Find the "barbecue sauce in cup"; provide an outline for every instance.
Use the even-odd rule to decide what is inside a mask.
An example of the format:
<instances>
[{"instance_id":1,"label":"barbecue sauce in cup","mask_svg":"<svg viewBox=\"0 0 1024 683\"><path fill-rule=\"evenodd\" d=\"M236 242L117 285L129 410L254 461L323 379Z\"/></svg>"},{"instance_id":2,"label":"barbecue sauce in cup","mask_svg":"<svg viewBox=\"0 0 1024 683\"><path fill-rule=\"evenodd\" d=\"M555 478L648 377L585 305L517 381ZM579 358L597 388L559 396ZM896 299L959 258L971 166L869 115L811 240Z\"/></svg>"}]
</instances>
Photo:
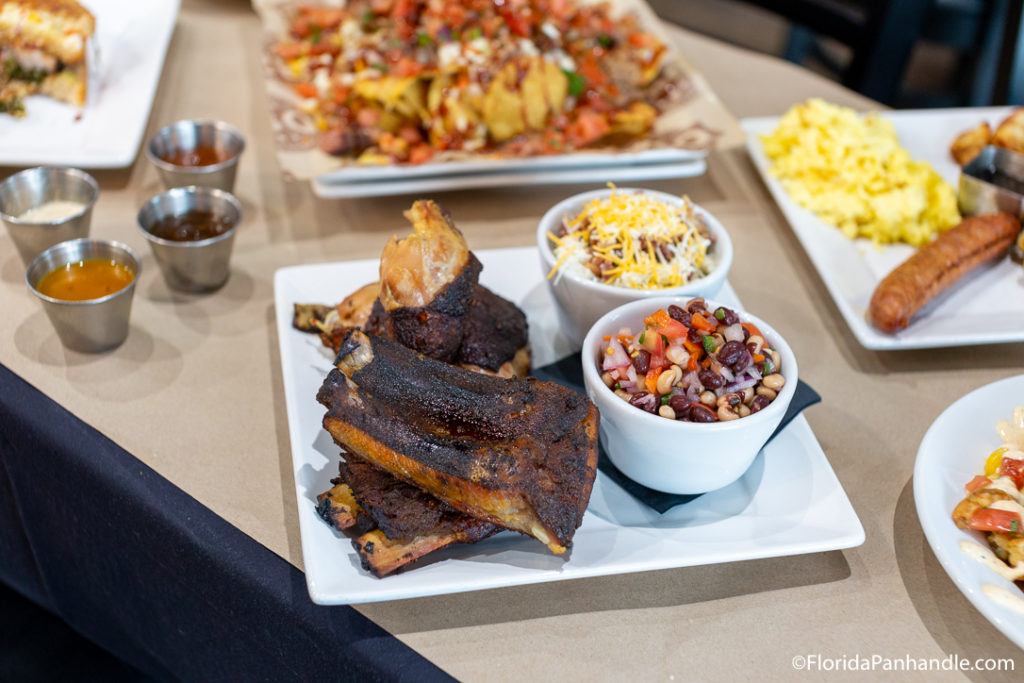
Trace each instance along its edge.
<instances>
[{"instance_id":1,"label":"barbecue sauce in cup","mask_svg":"<svg viewBox=\"0 0 1024 683\"><path fill-rule=\"evenodd\" d=\"M232 221L208 211L198 210L190 210L183 214L165 217L155 224L149 232L156 237L167 240L180 242L199 241L219 236L229 231L232 227Z\"/></svg>"},{"instance_id":2,"label":"barbecue sauce in cup","mask_svg":"<svg viewBox=\"0 0 1024 683\"><path fill-rule=\"evenodd\" d=\"M174 165L186 167L198 167L209 166L221 163L229 159L233 156L226 151L210 145L202 146L186 149L179 148L172 150L168 155L160 157L166 162Z\"/></svg>"}]
</instances>

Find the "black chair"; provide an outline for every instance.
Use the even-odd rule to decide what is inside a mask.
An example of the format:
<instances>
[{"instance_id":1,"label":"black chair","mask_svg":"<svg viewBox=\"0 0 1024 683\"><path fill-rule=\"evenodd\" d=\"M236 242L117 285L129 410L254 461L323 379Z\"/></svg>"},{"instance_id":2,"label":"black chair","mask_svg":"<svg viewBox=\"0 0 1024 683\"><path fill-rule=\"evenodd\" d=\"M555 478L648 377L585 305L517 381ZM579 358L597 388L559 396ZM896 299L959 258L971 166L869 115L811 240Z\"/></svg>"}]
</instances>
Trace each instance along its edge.
<instances>
[{"instance_id":1,"label":"black chair","mask_svg":"<svg viewBox=\"0 0 1024 683\"><path fill-rule=\"evenodd\" d=\"M1006 103L1024 94L1024 84L1016 85L1024 73L1020 64L1024 59L1016 48L1019 41L1022 0L747 0L786 19L793 25L785 57L799 64L812 55L834 70L843 84L869 97L894 106ZM955 50L959 57L951 91L923 97L919 94L907 96L900 89L914 48L922 40L943 44ZM819 40L824 36L849 47L852 57L840 64L822 49Z\"/></svg>"}]
</instances>

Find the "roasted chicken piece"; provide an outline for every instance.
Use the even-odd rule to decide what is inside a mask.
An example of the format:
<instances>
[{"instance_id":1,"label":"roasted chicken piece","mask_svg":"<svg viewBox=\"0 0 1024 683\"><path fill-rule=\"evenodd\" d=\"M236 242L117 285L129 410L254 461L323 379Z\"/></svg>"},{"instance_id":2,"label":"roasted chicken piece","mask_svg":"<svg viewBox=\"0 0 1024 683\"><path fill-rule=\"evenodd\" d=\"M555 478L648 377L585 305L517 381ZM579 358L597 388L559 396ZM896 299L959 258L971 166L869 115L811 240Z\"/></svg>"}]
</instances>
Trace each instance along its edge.
<instances>
[{"instance_id":1,"label":"roasted chicken piece","mask_svg":"<svg viewBox=\"0 0 1024 683\"><path fill-rule=\"evenodd\" d=\"M958 135L951 145L950 152L956 163L962 167L975 158L989 144L992 137L992 129L986 121L978 126Z\"/></svg>"},{"instance_id":2,"label":"roasted chicken piece","mask_svg":"<svg viewBox=\"0 0 1024 683\"><path fill-rule=\"evenodd\" d=\"M556 553L564 553L583 517L596 473L598 412L586 397L559 385L530 379L503 379L475 373L424 357L386 339L351 330L343 342L337 360L316 397L328 410L322 424L342 448L472 516L538 538Z\"/></svg>"}]
</instances>

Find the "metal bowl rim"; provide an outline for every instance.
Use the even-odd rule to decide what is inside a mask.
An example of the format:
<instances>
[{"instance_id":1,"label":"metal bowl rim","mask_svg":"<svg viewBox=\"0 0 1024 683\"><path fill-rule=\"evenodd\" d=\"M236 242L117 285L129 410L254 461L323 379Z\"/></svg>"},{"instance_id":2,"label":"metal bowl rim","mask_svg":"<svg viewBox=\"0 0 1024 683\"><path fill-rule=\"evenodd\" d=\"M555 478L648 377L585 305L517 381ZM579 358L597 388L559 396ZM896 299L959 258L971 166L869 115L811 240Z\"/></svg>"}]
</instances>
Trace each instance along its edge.
<instances>
[{"instance_id":1,"label":"metal bowl rim","mask_svg":"<svg viewBox=\"0 0 1024 683\"><path fill-rule=\"evenodd\" d=\"M58 227L75 219L82 217L92 210L99 198L100 190L98 183L91 175L80 169L69 167L39 166L20 171L6 179L0 184L4 184L23 174L42 171L54 170L74 176L86 182L93 191L93 197L80 211L66 217L51 221L27 221L0 210L0 219L11 224L27 226L52 227Z\"/></svg>"},{"instance_id":2,"label":"metal bowl rim","mask_svg":"<svg viewBox=\"0 0 1024 683\"><path fill-rule=\"evenodd\" d=\"M44 301L60 305L79 306L90 306L106 302L127 292L133 291L142 271L142 262L137 252L128 245L117 240L90 238L80 238L59 243L45 250L35 257L26 269L25 276L26 284L35 296ZM69 243L78 243L87 242L108 245L122 250L128 253L135 262L135 268L132 281L120 290L99 298L76 301L54 298L40 292L30 281L29 275L37 260L41 259L43 255L56 248Z\"/></svg>"},{"instance_id":3,"label":"metal bowl rim","mask_svg":"<svg viewBox=\"0 0 1024 683\"><path fill-rule=\"evenodd\" d=\"M245 137L238 128L222 120L210 119L183 119L162 127L149 139L145 147L145 153L150 162L159 168L166 171L198 175L204 175L223 170L238 162L246 147ZM154 153L152 147L156 140L165 132L181 124L191 124L196 126L211 125L215 128L237 138L241 144L238 152L222 162L206 166L184 166L170 163L164 160Z\"/></svg>"}]
</instances>

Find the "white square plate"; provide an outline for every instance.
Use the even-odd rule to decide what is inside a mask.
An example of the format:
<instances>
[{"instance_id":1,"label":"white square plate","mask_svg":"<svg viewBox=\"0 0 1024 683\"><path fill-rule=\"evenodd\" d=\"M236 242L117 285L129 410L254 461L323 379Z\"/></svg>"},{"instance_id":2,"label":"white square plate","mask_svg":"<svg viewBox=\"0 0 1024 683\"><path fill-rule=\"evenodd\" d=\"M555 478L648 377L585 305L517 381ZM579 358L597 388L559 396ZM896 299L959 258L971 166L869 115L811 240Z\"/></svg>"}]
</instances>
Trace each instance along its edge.
<instances>
[{"instance_id":1,"label":"white square plate","mask_svg":"<svg viewBox=\"0 0 1024 683\"><path fill-rule=\"evenodd\" d=\"M897 350L1024 341L1024 269L1007 259L978 270L932 301L913 318L908 328L895 334L882 333L867 322L866 313L873 291L880 280L913 253L913 247L901 244L875 248L868 239L849 240L837 229L824 223L814 214L792 201L780 182L768 173L771 164L764 154L759 135L771 133L779 121L778 117L742 119L741 125L748 135L747 147L755 165L857 340L866 348L877 350ZM969 108L937 110L881 112L884 117L892 121L901 143L915 160L928 161L955 189L959 182L959 168L949 155L949 145L958 134L987 120L994 128L1012 108Z\"/></svg>"},{"instance_id":2,"label":"white square plate","mask_svg":"<svg viewBox=\"0 0 1024 683\"><path fill-rule=\"evenodd\" d=\"M1018 646L1024 649L1024 615L1002 605L985 594L984 586L993 586L1006 591L1020 600L1019 605L1024 608L1024 594L1014 583L1003 578L962 551L959 544L965 542L988 547L982 532L959 530L952 519L952 512L965 495L965 486L974 476L982 473L987 456L1002 444L995 429L997 421L1011 419L1014 408L1024 404L1024 374L984 386L958 399L935 420L923 438L916 457L913 484L917 513L927 540L941 564L958 588L991 623Z\"/></svg>"},{"instance_id":3,"label":"white square plate","mask_svg":"<svg viewBox=\"0 0 1024 683\"><path fill-rule=\"evenodd\" d=\"M864 530L804 417L800 415L761 452L750 470L738 482L662 514L640 503L599 472L588 509L567 556L555 556L536 540L506 532L480 542L439 551L405 572L379 580L362 570L350 542L320 519L315 510L316 495L330 488L330 478L337 476L338 448L321 425L324 409L314 397L331 366L332 356L316 336L298 332L291 325L294 302L334 303L378 277L378 259L283 268L275 273L275 306L299 513L301 542L308 588L314 603L347 604L400 599L541 582L833 550L859 545L864 539ZM484 267L479 281L526 311L536 368L552 362L569 353L569 343L559 335L554 306L545 285L535 248L475 251ZM734 290L727 284L718 298L738 305Z\"/></svg>"},{"instance_id":4,"label":"white square plate","mask_svg":"<svg viewBox=\"0 0 1024 683\"><path fill-rule=\"evenodd\" d=\"M0 114L0 165L20 166L43 165L73 166L83 168L118 168L130 165L135 159L146 126L179 7L179 0L147 0L143 2L127 2L123 0L82 0L82 4L95 15L96 27L90 59L90 79L87 105L83 110L40 96L26 98L27 115L19 119Z\"/></svg>"}]
</instances>

